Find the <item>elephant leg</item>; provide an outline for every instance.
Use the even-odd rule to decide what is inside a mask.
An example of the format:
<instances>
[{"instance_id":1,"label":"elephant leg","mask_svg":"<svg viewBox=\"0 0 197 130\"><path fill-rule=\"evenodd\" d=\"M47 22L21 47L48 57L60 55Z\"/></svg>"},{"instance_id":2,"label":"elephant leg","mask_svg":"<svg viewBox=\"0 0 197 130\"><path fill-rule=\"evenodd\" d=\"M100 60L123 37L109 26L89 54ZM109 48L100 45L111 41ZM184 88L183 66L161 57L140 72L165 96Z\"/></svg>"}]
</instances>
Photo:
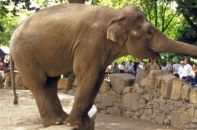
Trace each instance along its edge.
<instances>
[{"instance_id":1,"label":"elephant leg","mask_svg":"<svg viewBox=\"0 0 197 130\"><path fill-rule=\"evenodd\" d=\"M85 112L83 118L84 121L82 122L90 122L90 119L88 115L89 110L91 109L94 104L96 97L100 89L102 83L105 75L105 71L101 71L99 75L98 80L96 82L92 95L92 99Z\"/></svg>"},{"instance_id":2,"label":"elephant leg","mask_svg":"<svg viewBox=\"0 0 197 130\"><path fill-rule=\"evenodd\" d=\"M100 71L98 71L99 69L92 67L90 68L87 69L89 70L83 69L80 73L76 74L77 82L77 89L74 102L73 107L70 114L66 120L67 125L68 125L72 126L76 128L80 128L84 126L85 122L83 121L87 120L83 118L86 117L87 113L88 110L92 107L92 103L99 89L99 85L95 85L97 84L97 80L99 80L99 77ZM96 87L98 88L95 88Z\"/></svg>"},{"instance_id":3,"label":"elephant leg","mask_svg":"<svg viewBox=\"0 0 197 130\"><path fill-rule=\"evenodd\" d=\"M57 84L60 77L47 77L46 86L45 84L44 89L40 90L41 93L44 93L40 95L44 95L46 99L43 101L41 101L47 103L45 104L47 108L45 108L41 109L40 113L43 118L43 122L44 126L47 126L57 124L55 125L63 124L63 122L66 118L69 115L64 112L59 99L57 93ZM44 109L48 109L47 111Z\"/></svg>"},{"instance_id":4,"label":"elephant leg","mask_svg":"<svg viewBox=\"0 0 197 130\"><path fill-rule=\"evenodd\" d=\"M32 92L37 104L40 115L43 120L44 127L45 126L47 126L57 124L61 124L63 121L67 116L67 115L63 110L58 97L57 94L57 84L59 77L47 77L45 73L42 68L41 68L34 62L24 60L18 62L18 66L17 67L20 73L20 75L23 81L24 85L26 85L31 91Z\"/></svg>"},{"instance_id":5,"label":"elephant leg","mask_svg":"<svg viewBox=\"0 0 197 130\"><path fill-rule=\"evenodd\" d=\"M27 86L29 87L29 88L32 92L36 101L40 114L41 117L43 121L43 125L46 127L52 125L59 125L63 124L63 122L68 115L63 111L60 101L57 95L57 84L59 77L47 77L46 80L47 81L43 84L38 83L40 82L35 81Z\"/></svg>"}]
</instances>

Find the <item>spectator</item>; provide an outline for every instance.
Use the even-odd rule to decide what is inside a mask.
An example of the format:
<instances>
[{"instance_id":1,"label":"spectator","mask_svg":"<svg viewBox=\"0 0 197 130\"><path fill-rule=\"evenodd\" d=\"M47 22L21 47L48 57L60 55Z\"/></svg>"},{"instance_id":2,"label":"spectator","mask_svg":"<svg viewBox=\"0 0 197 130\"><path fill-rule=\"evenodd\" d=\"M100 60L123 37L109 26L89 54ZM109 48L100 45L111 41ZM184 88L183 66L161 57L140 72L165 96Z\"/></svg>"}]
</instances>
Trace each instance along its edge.
<instances>
[{"instance_id":1,"label":"spectator","mask_svg":"<svg viewBox=\"0 0 197 130\"><path fill-rule=\"evenodd\" d=\"M4 64L2 58L0 58L0 71L3 71L4 68Z\"/></svg>"},{"instance_id":2,"label":"spectator","mask_svg":"<svg viewBox=\"0 0 197 130\"><path fill-rule=\"evenodd\" d=\"M125 66L125 62L123 62L118 65L119 71L120 73L124 73Z\"/></svg>"},{"instance_id":3,"label":"spectator","mask_svg":"<svg viewBox=\"0 0 197 130\"><path fill-rule=\"evenodd\" d=\"M184 76L184 61L180 61L180 66L178 70L178 74L180 79L182 79Z\"/></svg>"},{"instance_id":4,"label":"spectator","mask_svg":"<svg viewBox=\"0 0 197 130\"><path fill-rule=\"evenodd\" d=\"M111 72L114 73L118 73L119 72L118 63L116 62L115 61L111 67Z\"/></svg>"},{"instance_id":5,"label":"spectator","mask_svg":"<svg viewBox=\"0 0 197 130\"><path fill-rule=\"evenodd\" d=\"M192 67L192 69L190 73L185 79L185 81L193 86L197 87L197 81L196 76L197 72L197 68L196 64L193 64Z\"/></svg>"},{"instance_id":6,"label":"spectator","mask_svg":"<svg viewBox=\"0 0 197 130\"><path fill-rule=\"evenodd\" d=\"M9 55L5 55L3 62L4 62L3 66L3 70L5 74L6 73L10 71L9 68L9 63L10 59Z\"/></svg>"},{"instance_id":7,"label":"spectator","mask_svg":"<svg viewBox=\"0 0 197 130\"><path fill-rule=\"evenodd\" d=\"M191 65L189 63L189 59L187 58L186 57L182 63L181 61L181 67L179 67L179 72L178 70L179 76L180 79L184 79L188 77L192 69Z\"/></svg>"},{"instance_id":8,"label":"spectator","mask_svg":"<svg viewBox=\"0 0 197 130\"><path fill-rule=\"evenodd\" d=\"M178 74L179 76L178 72L179 68L181 65L180 66L178 59L174 65L173 63L173 74L177 77L179 77Z\"/></svg>"},{"instance_id":9,"label":"spectator","mask_svg":"<svg viewBox=\"0 0 197 130\"><path fill-rule=\"evenodd\" d=\"M137 75L137 69L139 64L140 64L139 60L138 59L135 63L134 61L133 69L133 73L136 78Z\"/></svg>"},{"instance_id":10,"label":"spectator","mask_svg":"<svg viewBox=\"0 0 197 130\"><path fill-rule=\"evenodd\" d=\"M127 73L133 73L133 65L131 61L129 61L125 64L125 69L123 70Z\"/></svg>"},{"instance_id":11,"label":"spectator","mask_svg":"<svg viewBox=\"0 0 197 130\"><path fill-rule=\"evenodd\" d=\"M139 63L138 67L143 70L145 70L145 68L143 60L140 60Z\"/></svg>"},{"instance_id":12,"label":"spectator","mask_svg":"<svg viewBox=\"0 0 197 130\"><path fill-rule=\"evenodd\" d=\"M184 62L184 66L182 79L184 79L184 78L189 76L189 75L192 70L192 68L190 64L189 63L189 59L187 58L185 58L183 64Z\"/></svg>"},{"instance_id":13,"label":"spectator","mask_svg":"<svg viewBox=\"0 0 197 130\"><path fill-rule=\"evenodd\" d=\"M166 65L164 71L168 73L172 73L173 69L173 67L171 63L169 62L171 61L166 61Z\"/></svg>"},{"instance_id":14,"label":"spectator","mask_svg":"<svg viewBox=\"0 0 197 130\"><path fill-rule=\"evenodd\" d=\"M193 78L194 79L196 75L197 69L197 68L196 64L193 64L192 66L192 70L190 71L189 76Z\"/></svg>"},{"instance_id":15,"label":"spectator","mask_svg":"<svg viewBox=\"0 0 197 130\"><path fill-rule=\"evenodd\" d=\"M154 58L151 58L148 63L145 70L149 73L151 70L159 70L160 68L158 64L156 62L156 58L152 59Z\"/></svg>"}]
</instances>

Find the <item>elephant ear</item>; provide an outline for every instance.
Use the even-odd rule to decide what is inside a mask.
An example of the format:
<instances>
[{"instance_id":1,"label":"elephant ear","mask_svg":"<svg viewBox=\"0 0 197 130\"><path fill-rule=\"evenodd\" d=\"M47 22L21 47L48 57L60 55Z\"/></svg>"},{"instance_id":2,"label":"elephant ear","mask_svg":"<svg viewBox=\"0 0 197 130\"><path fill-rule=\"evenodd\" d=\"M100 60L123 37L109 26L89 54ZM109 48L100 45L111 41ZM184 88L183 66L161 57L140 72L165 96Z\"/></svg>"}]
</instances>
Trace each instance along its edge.
<instances>
[{"instance_id":1,"label":"elephant ear","mask_svg":"<svg viewBox=\"0 0 197 130\"><path fill-rule=\"evenodd\" d=\"M115 18L110 21L108 25L107 32L107 39L119 44L121 46L125 43L127 39L127 35L126 30L123 26L122 24L121 26L121 21L125 19L125 17L118 17L120 18Z\"/></svg>"}]
</instances>

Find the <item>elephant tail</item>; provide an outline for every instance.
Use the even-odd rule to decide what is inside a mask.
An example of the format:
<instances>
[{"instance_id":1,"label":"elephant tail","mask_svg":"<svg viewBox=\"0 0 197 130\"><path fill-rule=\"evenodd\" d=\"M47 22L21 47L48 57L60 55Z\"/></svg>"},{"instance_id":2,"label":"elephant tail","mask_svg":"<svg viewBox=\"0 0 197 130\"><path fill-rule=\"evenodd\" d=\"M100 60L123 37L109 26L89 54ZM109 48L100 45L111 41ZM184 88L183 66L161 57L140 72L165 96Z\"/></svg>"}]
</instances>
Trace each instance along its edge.
<instances>
[{"instance_id":1,"label":"elephant tail","mask_svg":"<svg viewBox=\"0 0 197 130\"><path fill-rule=\"evenodd\" d=\"M14 70L14 62L10 54L10 68L11 80L11 84L13 91L14 95L14 99L13 104L16 105L18 104L18 97L16 91L15 77Z\"/></svg>"}]
</instances>

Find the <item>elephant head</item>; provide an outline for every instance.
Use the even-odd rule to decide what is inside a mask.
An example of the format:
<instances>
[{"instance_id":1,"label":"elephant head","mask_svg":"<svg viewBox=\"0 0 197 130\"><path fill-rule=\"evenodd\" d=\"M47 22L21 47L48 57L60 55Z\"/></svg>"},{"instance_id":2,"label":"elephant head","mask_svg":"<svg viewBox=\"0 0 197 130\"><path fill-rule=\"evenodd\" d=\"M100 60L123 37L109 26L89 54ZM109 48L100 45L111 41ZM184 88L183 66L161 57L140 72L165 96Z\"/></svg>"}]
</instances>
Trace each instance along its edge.
<instances>
[{"instance_id":1,"label":"elephant head","mask_svg":"<svg viewBox=\"0 0 197 130\"><path fill-rule=\"evenodd\" d=\"M187 54L193 56L197 56L197 47L194 46L186 43L171 40L165 36L165 35L158 31L158 29L151 25L147 20L144 15L137 7L133 6L127 6L117 11L118 16L114 18L109 22L107 32L107 38L120 46L126 50L127 54L133 55L134 56L138 58L146 58L157 57L159 53L163 52L180 53Z\"/></svg>"}]
</instances>

